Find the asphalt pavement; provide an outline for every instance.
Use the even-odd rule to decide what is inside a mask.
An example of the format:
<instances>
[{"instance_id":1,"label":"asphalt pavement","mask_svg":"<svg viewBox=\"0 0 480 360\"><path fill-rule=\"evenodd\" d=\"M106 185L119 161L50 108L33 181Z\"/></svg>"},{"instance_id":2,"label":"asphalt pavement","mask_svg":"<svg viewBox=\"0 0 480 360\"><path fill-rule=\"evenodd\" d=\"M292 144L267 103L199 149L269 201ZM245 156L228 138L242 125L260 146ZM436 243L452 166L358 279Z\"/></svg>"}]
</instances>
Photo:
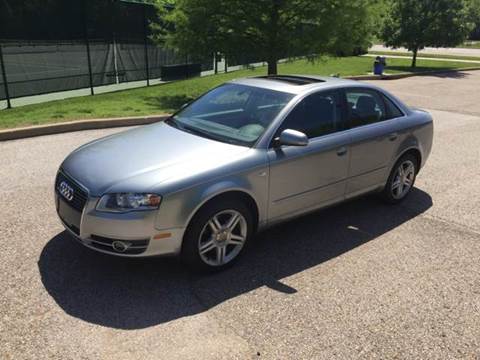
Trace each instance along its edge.
<instances>
[{"instance_id":1,"label":"asphalt pavement","mask_svg":"<svg viewBox=\"0 0 480 360\"><path fill-rule=\"evenodd\" d=\"M205 276L190 273L175 259L122 259L92 252L68 237L56 217L53 199L53 182L58 165L68 153L83 143L124 129L94 130L4 142L0 142L0 287L0 359L325 359L390 358L415 359L480 358L480 135L479 71L463 73L374 82L394 93L411 105L429 109L435 118L434 148L426 166L419 175L415 190L401 206L387 206L370 196L318 212L279 226L259 235L251 249L236 266L223 273Z\"/></svg>"}]
</instances>

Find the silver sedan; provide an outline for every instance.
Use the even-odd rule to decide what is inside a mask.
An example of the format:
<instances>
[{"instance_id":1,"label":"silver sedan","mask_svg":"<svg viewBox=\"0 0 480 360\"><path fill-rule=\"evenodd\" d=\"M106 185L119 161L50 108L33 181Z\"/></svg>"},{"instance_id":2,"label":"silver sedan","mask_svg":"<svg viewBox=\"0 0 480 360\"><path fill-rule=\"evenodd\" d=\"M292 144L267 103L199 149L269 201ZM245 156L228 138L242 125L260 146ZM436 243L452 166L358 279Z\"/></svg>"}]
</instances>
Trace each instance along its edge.
<instances>
[{"instance_id":1,"label":"silver sedan","mask_svg":"<svg viewBox=\"0 0 480 360\"><path fill-rule=\"evenodd\" d=\"M242 253L255 232L277 223L366 193L377 192L388 202L397 203L406 198L414 184L416 176L428 157L432 146L433 130L432 117L424 111L410 108L394 96L379 88L348 80L309 76L267 76L232 81L210 91L163 122L130 130L91 142L72 152L61 165L55 181L56 206L59 217L70 234L87 247L108 254L132 257L163 255L180 255L185 262L194 268L206 270L219 270L234 263Z\"/></svg>"}]
</instances>

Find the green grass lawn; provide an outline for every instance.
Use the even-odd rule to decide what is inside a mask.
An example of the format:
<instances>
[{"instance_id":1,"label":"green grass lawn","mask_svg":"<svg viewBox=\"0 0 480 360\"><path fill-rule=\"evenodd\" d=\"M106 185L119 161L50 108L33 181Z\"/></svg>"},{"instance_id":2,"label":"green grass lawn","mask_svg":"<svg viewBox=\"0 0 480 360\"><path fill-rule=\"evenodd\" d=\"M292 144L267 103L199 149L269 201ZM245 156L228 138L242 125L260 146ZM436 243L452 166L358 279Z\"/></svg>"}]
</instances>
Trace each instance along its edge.
<instances>
[{"instance_id":1,"label":"green grass lawn","mask_svg":"<svg viewBox=\"0 0 480 360\"><path fill-rule=\"evenodd\" d=\"M0 128L10 128L30 125L96 118L149 115L167 113L177 109L183 104L215 86L232 79L266 74L266 68L262 67L251 70L241 70L229 73L203 77L154 86L121 91L93 96L88 96L24 106L8 110L0 110ZM373 59L368 57L348 57L344 58L328 58L312 63L302 60L279 64L279 74L310 74L323 75L338 74L342 76L369 74L372 70ZM416 71L456 69L471 67L478 65L448 61L431 61L419 60ZM389 59L387 73L411 72L409 59Z\"/></svg>"}]
</instances>

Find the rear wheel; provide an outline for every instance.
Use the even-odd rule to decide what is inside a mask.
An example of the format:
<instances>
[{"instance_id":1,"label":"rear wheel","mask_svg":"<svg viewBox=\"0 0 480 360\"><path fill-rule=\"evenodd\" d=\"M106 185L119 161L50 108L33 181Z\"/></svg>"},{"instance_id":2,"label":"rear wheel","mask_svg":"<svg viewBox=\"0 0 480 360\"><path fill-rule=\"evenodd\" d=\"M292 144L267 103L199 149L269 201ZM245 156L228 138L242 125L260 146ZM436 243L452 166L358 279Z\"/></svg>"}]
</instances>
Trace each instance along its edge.
<instances>
[{"instance_id":1,"label":"rear wheel","mask_svg":"<svg viewBox=\"0 0 480 360\"><path fill-rule=\"evenodd\" d=\"M225 198L207 205L198 212L191 221L185 234L182 249L182 258L189 266L199 270L218 271L232 265L239 257L242 253L253 232L253 218L248 206L238 200Z\"/></svg>"},{"instance_id":2,"label":"rear wheel","mask_svg":"<svg viewBox=\"0 0 480 360\"><path fill-rule=\"evenodd\" d=\"M406 198L413 188L418 170L418 163L416 157L410 154L406 154L399 159L393 168L382 194L384 199L388 202L393 204L401 202Z\"/></svg>"}]
</instances>

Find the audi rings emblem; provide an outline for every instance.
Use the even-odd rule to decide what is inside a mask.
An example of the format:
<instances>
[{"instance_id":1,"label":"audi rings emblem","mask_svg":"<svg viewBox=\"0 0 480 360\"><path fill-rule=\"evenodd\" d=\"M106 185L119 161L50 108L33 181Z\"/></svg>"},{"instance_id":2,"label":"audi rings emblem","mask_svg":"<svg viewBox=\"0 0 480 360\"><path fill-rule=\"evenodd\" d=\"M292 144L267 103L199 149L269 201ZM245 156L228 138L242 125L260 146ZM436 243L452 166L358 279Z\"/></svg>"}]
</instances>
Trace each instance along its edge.
<instances>
[{"instance_id":1,"label":"audi rings emblem","mask_svg":"<svg viewBox=\"0 0 480 360\"><path fill-rule=\"evenodd\" d=\"M73 200L74 196L74 189L70 186L64 181L60 183L59 187L59 191L60 193L66 200L71 201Z\"/></svg>"}]
</instances>

